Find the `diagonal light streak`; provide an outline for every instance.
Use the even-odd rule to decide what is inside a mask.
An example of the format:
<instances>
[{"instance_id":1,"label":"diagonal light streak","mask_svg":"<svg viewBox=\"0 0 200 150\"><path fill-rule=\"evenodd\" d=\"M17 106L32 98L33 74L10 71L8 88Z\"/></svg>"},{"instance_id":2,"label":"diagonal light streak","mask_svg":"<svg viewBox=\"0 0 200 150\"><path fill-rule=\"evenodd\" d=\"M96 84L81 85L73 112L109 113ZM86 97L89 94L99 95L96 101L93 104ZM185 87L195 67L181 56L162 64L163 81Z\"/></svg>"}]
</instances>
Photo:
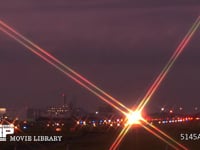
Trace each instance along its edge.
<instances>
[{"instance_id":1,"label":"diagonal light streak","mask_svg":"<svg viewBox=\"0 0 200 150\"><path fill-rule=\"evenodd\" d=\"M130 112L130 109L129 109L118 100L113 97L112 96L101 89L75 71L63 63L59 60L43 49L36 44L31 41L12 28L2 21L0 19L0 25L2 26L1 30L5 33L19 42L30 50L31 49L27 47L32 47L32 49L31 51L37 55L40 55L38 54L35 53L40 53L41 56L42 55L46 57L57 65L57 66L62 67L65 72L69 72L66 74L71 74L80 81L84 84L88 86L89 87L93 88L96 92L98 92L102 94L106 97L108 98L105 98L110 100L108 101L113 101L113 103L115 103L127 111ZM11 34L8 34L8 30L9 32ZM13 37L14 36L16 37ZM25 46L26 45L28 46ZM39 52L36 52L37 51Z\"/></svg>"},{"instance_id":2,"label":"diagonal light streak","mask_svg":"<svg viewBox=\"0 0 200 150\"><path fill-rule=\"evenodd\" d=\"M168 135L162 131L152 124L148 122L144 119L140 120L142 121L146 124L141 123L141 126L154 135L169 145L175 149L178 149L176 148L180 149L180 148L184 150L188 150L186 147L179 143ZM149 126L146 126L147 125ZM153 131L154 130L156 131ZM159 133L156 133L157 132Z\"/></svg>"},{"instance_id":3,"label":"diagonal light streak","mask_svg":"<svg viewBox=\"0 0 200 150\"><path fill-rule=\"evenodd\" d=\"M124 137L132 126L133 125L129 125L125 126L115 140L109 149L110 150L116 150L123 139Z\"/></svg>"},{"instance_id":4,"label":"diagonal light streak","mask_svg":"<svg viewBox=\"0 0 200 150\"><path fill-rule=\"evenodd\" d=\"M189 150L186 147L179 143L168 135L159 129L149 123L144 119L145 123L149 125L150 125L150 127L145 125L141 122L140 126L141 126L149 132L151 133L158 138L173 148L177 150L181 148L184 150ZM116 150L122 141L125 136L128 132L132 126L133 125L127 125L129 126L125 126L115 140L109 149L110 150ZM153 129L150 129L151 126ZM154 128L155 131L153 131Z\"/></svg>"},{"instance_id":5,"label":"diagonal light streak","mask_svg":"<svg viewBox=\"0 0 200 150\"><path fill-rule=\"evenodd\" d=\"M156 127L152 124L151 124L144 119L141 119L141 121L140 126L141 126L149 132L167 144L173 148L177 150L181 148L181 149L186 150L188 150L185 146L179 143L168 135ZM116 150L123 139L127 133L130 129L132 125L129 125L125 126L115 140L111 146L109 150Z\"/></svg>"},{"instance_id":6,"label":"diagonal light streak","mask_svg":"<svg viewBox=\"0 0 200 150\"><path fill-rule=\"evenodd\" d=\"M144 125L142 125L142 127L155 136L166 143L170 146L176 150L180 150L178 148L165 139L158 134L156 133L152 130Z\"/></svg>"},{"instance_id":7,"label":"diagonal light streak","mask_svg":"<svg viewBox=\"0 0 200 150\"><path fill-rule=\"evenodd\" d=\"M102 100L110 105L125 115L127 111L130 111L130 109L129 109L120 102L90 82L82 76L77 73L64 64L48 53L43 49L29 41L28 39L24 40L26 38L24 37L13 29L1 21L0 20L0 24L3 26L0 26L0 30L1 30L6 34L24 46L29 50L56 68L65 74L77 83L85 88L89 91L97 96ZM28 44L27 42L28 40Z\"/></svg>"},{"instance_id":8,"label":"diagonal light streak","mask_svg":"<svg viewBox=\"0 0 200 150\"><path fill-rule=\"evenodd\" d=\"M28 49L35 54L53 66L57 69L59 70L68 76L80 85L82 86L97 96L102 100L104 101L119 111L125 115L127 115L127 112L126 112L121 109L116 105L111 102L106 98L93 89L89 86L83 82L78 79L68 72L66 72L65 68L62 68L62 66L57 65L55 62L47 57L46 58L46 53L40 53L40 51L37 51L36 47L34 45L34 47L28 43L11 32L7 29L0 27L0 31L1 29L5 34L9 35L9 36L17 41ZM128 128L123 131L121 135L116 142L115 147L116 148L122 140L124 136L125 136L129 129L130 128ZM127 108L125 109L131 112L131 110Z\"/></svg>"},{"instance_id":9,"label":"diagonal light streak","mask_svg":"<svg viewBox=\"0 0 200 150\"><path fill-rule=\"evenodd\" d=\"M137 111L142 112L145 106L149 101L160 85L161 83L164 79L169 71L170 70L177 59L183 51L186 46L189 42L196 31L200 25L200 16L199 16L194 23L186 35L178 46L177 48L170 59L169 60L166 65L161 72L152 85L149 89L144 97L137 107L136 110ZM118 145L119 145L122 140L121 138L123 138L127 132L127 131L124 128L117 138L114 142L115 147L113 146L112 145L113 150L115 150ZM176 144L177 144L184 149L185 147L180 144L174 140L166 134L157 128L153 126L159 133L172 141ZM158 136L155 132L155 136L160 137L161 137L161 140L165 141L167 140L163 140L163 139L160 135ZM152 129L147 130L150 132L151 130ZM147 127L144 128L147 129ZM153 132L152 130L151 134ZM126 132L122 132L125 131L126 131ZM142 123L141 124L142 126Z\"/></svg>"},{"instance_id":10,"label":"diagonal light streak","mask_svg":"<svg viewBox=\"0 0 200 150\"><path fill-rule=\"evenodd\" d=\"M188 32L179 45L175 51L172 56L169 60L166 65L161 72L152 85L149 89L144 97L136 109L142 111L145 106L151 98L152 96L158 88L159 87L161 83L164 79L169 71L172 67L175 62L180 55L191 39L195 32L198 28L200 24L200 17L198 17L193 25Z\"/></svg>"},{"instance_id":11,"label":"diagonal light streak","mask_svg":"<svg viewBox=\"0 0 200 150\"><path fill-rule=\"evenodd\" d=\"M122 113L123 113L126 117L128 113L132 112L132 110L128 108L120 102L101 89L70 68L40 47L32 42L0 20L0 28L3 32L11 37L27 48L32 52L53 66L68 76L77 83L85 88L116 109ZM157 78L144 97L141 102L138 106L136 110L141 112L159 86L164 79L176 60L190 40L200 24L200 17L198 17L198 18L193 26L180 44L179 46L174 53L167 64ZM111 147L111 148L116 149L132 125L128 125L128 126L124 128ZM160 133L162 135L159 135L152 130L148 128L147 128L149 132L153 133L162 140L165 141L164 137L169 139L180 146L181 145L166 134L157 128L153 126L150 126L154 129ZM174 146L169 143L168 144L173 147ZM176 148L176 146L175 145L174 148ZM146 130L146 125L145 128Z\"/></svg>"}]
</instances>

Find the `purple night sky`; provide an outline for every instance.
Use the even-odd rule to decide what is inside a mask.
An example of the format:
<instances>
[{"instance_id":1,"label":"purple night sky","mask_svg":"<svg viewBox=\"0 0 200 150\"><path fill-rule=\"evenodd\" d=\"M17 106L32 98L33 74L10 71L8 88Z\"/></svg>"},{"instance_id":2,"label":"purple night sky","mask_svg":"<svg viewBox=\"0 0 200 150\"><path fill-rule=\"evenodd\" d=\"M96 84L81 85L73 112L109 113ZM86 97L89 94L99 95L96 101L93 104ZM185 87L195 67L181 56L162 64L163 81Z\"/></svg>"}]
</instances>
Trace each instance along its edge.
<instances>
[{"instance_id":1,"label":"purple night sky","mask_svg":"<svg viewBox=\"0 0 200 150\"><path fill-rule=\"evenodd\" d=\"M193 0L178 0L160 1L156 0L152 3L147 0L135 0L131 1L127 0L88 0L84 1L78 0L53 0L45 1L25 0L16 1L8 0L0 3L0 18L21 33L33 41L94 83L124 103L129 106L133 105L142 98L146 91L164 66L172 54L195 20L200 14L200 2ZM86 90L75 83L70 79L36 56L8 36L0 32L0 71L1 75L0 82L0 107L18 108L31 107L44 107L54 105L60 105L62 101L61 93L66 93L69 102L73 100L76 105L84 108L90 111L94 111L102 102L97 98ZM159 110L160 106L177 107L181 106L187 111L193 110L195 106L200 107L200 41L200 28L177 61L165 80L148 105L148 110Z\"/></svg>"}]
</instances>

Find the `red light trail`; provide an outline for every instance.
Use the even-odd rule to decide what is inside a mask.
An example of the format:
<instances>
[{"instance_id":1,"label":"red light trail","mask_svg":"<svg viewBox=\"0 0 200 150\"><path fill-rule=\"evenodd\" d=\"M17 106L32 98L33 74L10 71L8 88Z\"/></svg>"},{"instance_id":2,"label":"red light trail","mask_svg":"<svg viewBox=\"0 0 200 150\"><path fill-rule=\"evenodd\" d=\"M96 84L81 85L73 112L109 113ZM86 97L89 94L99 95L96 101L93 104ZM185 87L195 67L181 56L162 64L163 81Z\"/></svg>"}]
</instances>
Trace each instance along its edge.
<instances>
[{"instance_id":1,"label":"red light trail","mask_svg":"<svg viewBox=\"0 0 200 150\"><path fill-rule=\"evenodd\" d=\"M53 66L57 69L62 72L73 80L77 83L85 88L98 97L102 100L110 105L125 115L126 114L128 114L125 112L130 112L132 111L125 106L118 100L114 98L110 95L102 90L85 78L73 70L69 67L64 64L49 53L22 35L12 28L10 27L2 21L0 19L0 30L12 38L17 41L29 50L41 58L45 61Z\"/></svg>"},{"instance_id":2,"label":"red light trail","mask_svg":"<svg viewBox=\"0 0 200 150\"><path fill-rule=\"evenodd\" d=\"M194 34L197 30L200 25L200 15L196 20L193 25L188 32L176 49L172 56L169 60L164 68L158 76L152 85L149 89L144 97L137 107L135 111L138 112L138 111L142 113L142 109L143 110L145 106L151 98L158 88L175 62L191 39ZM177 142L170 137L166 134L154 126L152 124L151 127L161 134L159 136L158 134L141 123L142 128L143 127L150 132L171 146L176 149L174 145L168 143L170 142L166 140L161 137L161 135L168 139L172 142L180 147L185 150L187 150L187 148ZM130 128L129 125L122 130L117 138L114 142L110 149L111 150L115 150L118 146ZM144 118L140 119L147 123L147 120L146 122Z\"/></svg>"},{"instance_id":3,"label":"red light trail","mask_svg":"<svg viewBox=\"0 0 200 150\"><path fill-rule=\"evenodd\" d=\"M163 141L175 149L180 149L180 148L184 150L188 150L186 147L179 143L168 135L162 131L152 124L148 122L144 119L142 120L147 126L148 124L148 127L143 124L142 125L143 129L144 128L151 133L157 137L161 140ZM163 138L164 137L166 138Z\"/></svg>"},{"instance_id":4,"label":"red light trail","mask_svg":"<svg viewBox=\"0 0 200 150\"><path fill-rule=\"evenodd\" d=\"M151 98L152 96L158 88L159 87L161 83L164 79L169 71L172 67L175 62L180 55L191 39L195 32L198 28L200 24L200 17L197 18L197 19L186 35L178 46L169 60L166 65L156 79L152 85L149 89L144 97L136 109L142 111L145 106Z\"/></svg>"},{"instance_id":5,"label":"red light trail","mask_svg":"<svg viewBox=\"0 0 200 150\"><path fill-rule=\"evenodd\" d=\"M73 80L80 85L98 97L102 100L110 105L125 115L127 119L127 124L120 133L112 145L111 144L110 150L114 150L118 147L122 140L133 124L138 124L157 137L168 144L175 149L181 148L185 150L188 149L173 139L165 133L154 126L148 123L142 116L142 111L160 85L175 62L191 39L200 24L200 17L198 17L194 24L177 48L168 62L157 78L149 89L144 97L135 110L130 109L117 100L107 93L82 76L64 64L49 53L25 37L9 26L0 20L0 30L21 44L29 50L57 69L62 72ZM139 116L137 117L134 116L139 113ZM134 117L134 119L132 118L130 117ZM142 124L145 123L146 125Z\"/></svg>"}]
</instances>

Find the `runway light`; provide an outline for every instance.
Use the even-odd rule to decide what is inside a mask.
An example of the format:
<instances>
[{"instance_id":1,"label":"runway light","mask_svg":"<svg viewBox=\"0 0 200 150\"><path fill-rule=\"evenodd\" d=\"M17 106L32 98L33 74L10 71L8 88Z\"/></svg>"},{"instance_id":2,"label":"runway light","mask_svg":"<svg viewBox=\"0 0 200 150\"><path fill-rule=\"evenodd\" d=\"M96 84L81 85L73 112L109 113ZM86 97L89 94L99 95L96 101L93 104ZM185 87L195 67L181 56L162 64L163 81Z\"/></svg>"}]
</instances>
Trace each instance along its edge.
<instances>
[{"instance_id":1,"label":"runway light","mask_svg":"<svg viewBox=\"0 0 200 150\"><path fill-rule=\"evenodd\" d=\"M13 127L14 127L14 124L11 123L10 126Z\"/></svg>"},{"instance_id":2,"label":"runway light","mask_svg":"<svg viewBox=\"0 0 200 150\"><path fill-rule=\"evenodd\" d=\"M86 126L86 121L83 121L83 125Z\"/></svg>"},{"instance_id":3,"label":"runway light","mask_svg":"<svg viewBox=\"0 0 200 150\"><path fill-rule=\"evenodd\" d=\"M70 68L61 63L61 62L50 55L45 51L18 33L13 29L0 20L1 27L0 28L2 31L23 45L31 51L40 57L44 60L52 65L67 75L76 82L106 102L124 114L127 114L115 105L112 102L116 103L125 109L129 111L129 109L106 93L94 85L86 79L80 75L78 74ZM195 23L192 27L191 29L180 44L169 61L166 66L155 81L154 83L141 102L138 107L138 110L142 111L143 109L149 101L163 80L170 69L173 65L175 61L181 53L190 40L192 36L200 25L200 18L199 16ZM142 125L139 120L144 120L141 115L141 113L138 114L137 110L136 112L132 112L126 116L128 120L128 123L132 125L133 124L138 123ZM121 134L117 140L117 144L116 142L111 146L111 150L116 149L122 140L124 136L127 132L128 132L129 128L128 126L124 131L122 137ZM153 134L155 135L168 144L174 148L177 149L176 147L172 145L164 139L159 137L161 136L159 135ZM44 56L49 55L49 57L55 61L58 65L56 64L51 60L50 60ZM69 71L69 73L67 72L63 69L58 66L59 64L60 65ZM39 51L34 51L34 48L37 48L41 53L37 52ZM105 96L111 99L113 101L110 101L104 97ZM98 92L99 92L105 95L101 96ZM147 130L151 133L154 133L150 130ZM97 92L93 90L92 88L98 91ZM164 134L161 134L167 137L169 137ZM86 82L89 86L84 84ZM162 133L159 129L158 132ZM181 145L178 143L179 146L183 146ZM93 88L88 87L90 86ZM186 149L185 147L182 148ZM144 128L146 128L145 125ZM70 74L72 73L73 75ZM177 145L176 141L175 142Z\"/></svg>"},{"instance_id":4,"label":"runway light","mask_svg":"<svg viewBox=\"0 0 200 150\"><path fill-rule=\"evenodd\" d=\"M196 117L196 120L200 120L200 118L198 117Z\"/></svg>"},{"instance_id":5,"label":"runway light","mask_svg":"<svg viewBox=\"0 0 200 150\"><path fill-rule=\"evenodd\" d=\"M55 132L60 132L62 129L58 127L59 128L54 129L57 131Z\"/></svg>"},{"instance_id":6,"label":"runway light","mask_svg":"<svg viewBox=\"0 0 200 150\"><path fill-rule=\"evenodd\" d=\"M132 112L128 114L127 114L126 118L127 116L127 124L131 125L136 124L140 124L140 120L142 119L142 116L140 111L134 111Z\"/></svg>"}]
</instances>

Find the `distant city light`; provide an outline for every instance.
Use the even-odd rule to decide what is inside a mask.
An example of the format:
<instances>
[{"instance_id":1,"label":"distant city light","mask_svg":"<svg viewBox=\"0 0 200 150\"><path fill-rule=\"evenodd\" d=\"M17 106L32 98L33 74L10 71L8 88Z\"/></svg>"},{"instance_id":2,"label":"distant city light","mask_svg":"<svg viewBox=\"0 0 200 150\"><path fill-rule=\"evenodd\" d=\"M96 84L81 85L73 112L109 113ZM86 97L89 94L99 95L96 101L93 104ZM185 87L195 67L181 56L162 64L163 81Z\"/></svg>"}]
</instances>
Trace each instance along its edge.
<instances>
[{"instance_id":1,"label":"distant city light","mask_svg":"<svg viewBox=\"0 0 200 150\"><path fill-rule=\"evenodd\" d=\"M83 125L86 125L86 121L83 121Z\"/></svg>"},{"instance_id":2,"label":"distant city light","mask_svg":"<svg viewBox=\"0 0 200 150\"><path fill-rule=\"evenodd\" d=\"M62 129L58 127L59 128L54 129L57 131L55 132L60 132Z\"/></svg>"},{"instance_id":3,"label":"distant city light","mask_svg":"<svg viewBox=\"0 0 200 150\"><path fill-rule=\"evenodd\" d=\"M102 93L108 97L109 96L108 94L104 94L106 92L102 92L95 86L80 75L75 72L68 67L66 65L66 67L58 60L49 54L38 46L31 42L13 29L11 30L10 27L5 24L3 22L1 23L3 27L6 27L6 29L2 28L1 30L8 35L26 47L31 51L40 57L47 62L66 74L67 75L72 79L87 89L94 94L99 97L101 97L101 95L99 94L84 83L85 82L91 86L93 88ZM199 16L196 22L195 21L196 26L194 26L192 30L186 36L180 44L180 45L172 56L164 69L156 79L153 85L152 86L152 91L150 87L150 95L148 91L147 95L148 97L144 99L145 100L140 103L141 104L138 108L139 110L143 110L147 103L151 98L151 97L155 92L159 86L161 82L162 82L169 71L170 69L173 65L175 61L181 53L190 40L192 36L195 32L197 29L199 25ZM143 119L140 111L135 111L128 114L127 113L128 124L139 124L141 119ZM104 101L108 103L112 106L114 107L121 112L124 113L122 110L113 104L112 105L112 101L101 99ZM116 149L124 136L121 136L119 142L117 138L117 143L113 144ZM128 110L125 106L116 100L120 106L122 106ZM60 65L68 71L71 73L67 72L59 66ZM61 131L61 128L56 128L56 131ZM96 123L94 121L93 123L94 127L96 127ZM36 51L36 50L38 50L43 53L41 54ZM55 114L57 115L60 110L57 112L56 110ZM182 145L178 143L178 146L183 147ZM39 47L35 50L33 49L34 47ZM110 126L114 124L110 122L109 120ZM170 113L173 113L173 110L170 110ZM166 139L170 137L165 135ZM168 123L168 120L166 120L165 123ZM185 121L184 117L183 119L179 119ZM165 142L162 137L160 139L164 141ZM175 142L172 139L172 141L177 144L175 140ZM79 80L80 77L83 80ZM22 127L26 129L26 126ZM167 141L166 143L170 145ZM29 44L30 45L32 46L30 48ZM45 57L45 56L49 56L50 57ZM79 78L75 78L78 76ZM162 132L160 132L163 136ZM112 100L115 101L115 100L116 99ZM95 113L98 114L98 112ZM82 124L82 122L79 123ZM56 63L53 62L55 61ZM156 136L159 137L161 136Z\"/></svg>"},{"instance_id":4,"label":"distant city light","mask_svg":"<svg viewBox=\"0 0 200 150\"><path fill-rule=\"evenodd\" d=\"M6 108L0 108L0 114L5 114L6 112Z\"/></svg>"},{"instance_id":5,"label":"distant city light","mask_svg":"<svg viewBox=\"0 0 200 150\"><path fill-rule=\"evenodd\" d=\"M97 124L93 123L93 127L96 127L96 125Z\"/></svg>"}]
</instances>

